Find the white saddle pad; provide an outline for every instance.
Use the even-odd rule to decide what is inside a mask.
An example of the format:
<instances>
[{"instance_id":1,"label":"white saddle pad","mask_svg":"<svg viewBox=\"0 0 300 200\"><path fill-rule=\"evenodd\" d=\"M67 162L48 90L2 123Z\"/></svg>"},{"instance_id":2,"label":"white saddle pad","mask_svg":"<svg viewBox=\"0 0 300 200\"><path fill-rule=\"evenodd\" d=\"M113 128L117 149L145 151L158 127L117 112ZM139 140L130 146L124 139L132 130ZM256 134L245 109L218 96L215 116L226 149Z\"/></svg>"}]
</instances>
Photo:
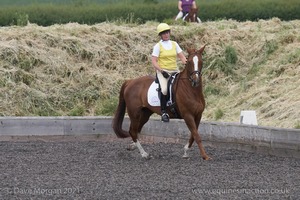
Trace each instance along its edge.
<instances>
[{"instance_id":1,"label":"white saddle pad","mask_svg":"<svg viewBox=\"0 0 300 200\"><path fill-rule=\"evenodd\" d=\"M147 98L149 105L154 106L160 106L160 99L159 99L157 90L159 86L157 82L156 84L154 80L153 82L150 86L148 90L147 97Z\"/></svg>"}]
</instances>

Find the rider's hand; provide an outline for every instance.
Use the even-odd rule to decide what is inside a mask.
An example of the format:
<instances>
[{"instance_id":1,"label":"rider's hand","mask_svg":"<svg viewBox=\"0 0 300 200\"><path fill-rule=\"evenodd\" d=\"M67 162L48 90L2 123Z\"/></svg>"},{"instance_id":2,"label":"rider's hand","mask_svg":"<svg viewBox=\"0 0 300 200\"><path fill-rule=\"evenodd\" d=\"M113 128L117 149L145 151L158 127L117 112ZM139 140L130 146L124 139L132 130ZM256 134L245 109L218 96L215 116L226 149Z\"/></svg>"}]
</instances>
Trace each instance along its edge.
<instances>
[{"instance_id":1,"label":"rider's hand","mask_svg":"<svg viewBox=\"0 0 300 200\"><path fill-rule=\"evenodd\" d=\"M169 78L170 74L169 76L169 73L163 70L161 72L164 78Z\"/></svg>"}]
</instances>

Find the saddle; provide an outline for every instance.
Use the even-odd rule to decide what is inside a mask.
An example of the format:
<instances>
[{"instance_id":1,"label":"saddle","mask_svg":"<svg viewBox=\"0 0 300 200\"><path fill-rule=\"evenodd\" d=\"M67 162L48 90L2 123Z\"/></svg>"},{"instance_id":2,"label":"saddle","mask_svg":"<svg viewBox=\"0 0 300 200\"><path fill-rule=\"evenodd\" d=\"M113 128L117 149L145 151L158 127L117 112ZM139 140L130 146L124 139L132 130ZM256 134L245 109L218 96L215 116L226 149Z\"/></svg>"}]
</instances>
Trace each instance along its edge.
<instances>
[{"instance_id":1,"label":"saddle","mask_svg":"<svg viewBox=\"0 0 300 200\"><path fill-rule=\"evenodd\" d=\"M176 105L175 99L173 85L175 81L177 76L180 73L176 72L170 75L170 77L168 81L167 88L167 108L169 108L172 113L173 113L176 118L181 118L177 111L176 110L175 103ZM161 97L161 87L158 79L156 75L155 83L159 85L158 86L156 89L159 100Z\"/></svg>"}]
</instances>

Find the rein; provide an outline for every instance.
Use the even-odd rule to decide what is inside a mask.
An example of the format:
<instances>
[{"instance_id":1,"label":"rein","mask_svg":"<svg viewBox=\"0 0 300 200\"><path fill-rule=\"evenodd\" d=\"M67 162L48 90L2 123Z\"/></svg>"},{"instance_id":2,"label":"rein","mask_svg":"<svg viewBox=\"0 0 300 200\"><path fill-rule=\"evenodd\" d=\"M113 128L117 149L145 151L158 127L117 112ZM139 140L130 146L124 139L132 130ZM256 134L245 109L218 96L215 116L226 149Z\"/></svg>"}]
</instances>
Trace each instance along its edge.
<instances>
[{"instance_id":1,"label":"rein","mask_svg":"<svg viewBox=\"0 0 300 200\"><path fill-rule=\"evenodd\" d=\"M195 82L192 78L193 75L199 75L201 78L202 74L199 70L197 71L193 71L191 74L190 72L189 81L191 81L193 87L196 86L198 86L200 82L201 79L200 78L196 81Z\"/></svg>"}]
</instances>

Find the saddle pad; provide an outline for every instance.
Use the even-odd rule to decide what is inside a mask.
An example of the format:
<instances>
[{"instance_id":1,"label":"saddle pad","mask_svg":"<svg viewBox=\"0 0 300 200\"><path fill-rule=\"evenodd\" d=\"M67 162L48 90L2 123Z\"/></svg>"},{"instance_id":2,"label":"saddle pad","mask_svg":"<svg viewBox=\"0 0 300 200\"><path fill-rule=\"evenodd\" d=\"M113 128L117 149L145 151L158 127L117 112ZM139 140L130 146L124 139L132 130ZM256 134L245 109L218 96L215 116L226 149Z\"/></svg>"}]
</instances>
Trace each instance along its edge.
<instances>
[{"instance_id":1,"label":"saddle pad","mask_svg":"<svg viewBox=\"0 0 300 200\"><path fill-rule=\"evenodd\" d=\"M150 86L148 90L147 97L147 98L149 105L154 106L160 106L160 99L159 99L157 90L159 86L157 83L156 84L154 80L153 82Z\"/></svg>"}]
</instances>

